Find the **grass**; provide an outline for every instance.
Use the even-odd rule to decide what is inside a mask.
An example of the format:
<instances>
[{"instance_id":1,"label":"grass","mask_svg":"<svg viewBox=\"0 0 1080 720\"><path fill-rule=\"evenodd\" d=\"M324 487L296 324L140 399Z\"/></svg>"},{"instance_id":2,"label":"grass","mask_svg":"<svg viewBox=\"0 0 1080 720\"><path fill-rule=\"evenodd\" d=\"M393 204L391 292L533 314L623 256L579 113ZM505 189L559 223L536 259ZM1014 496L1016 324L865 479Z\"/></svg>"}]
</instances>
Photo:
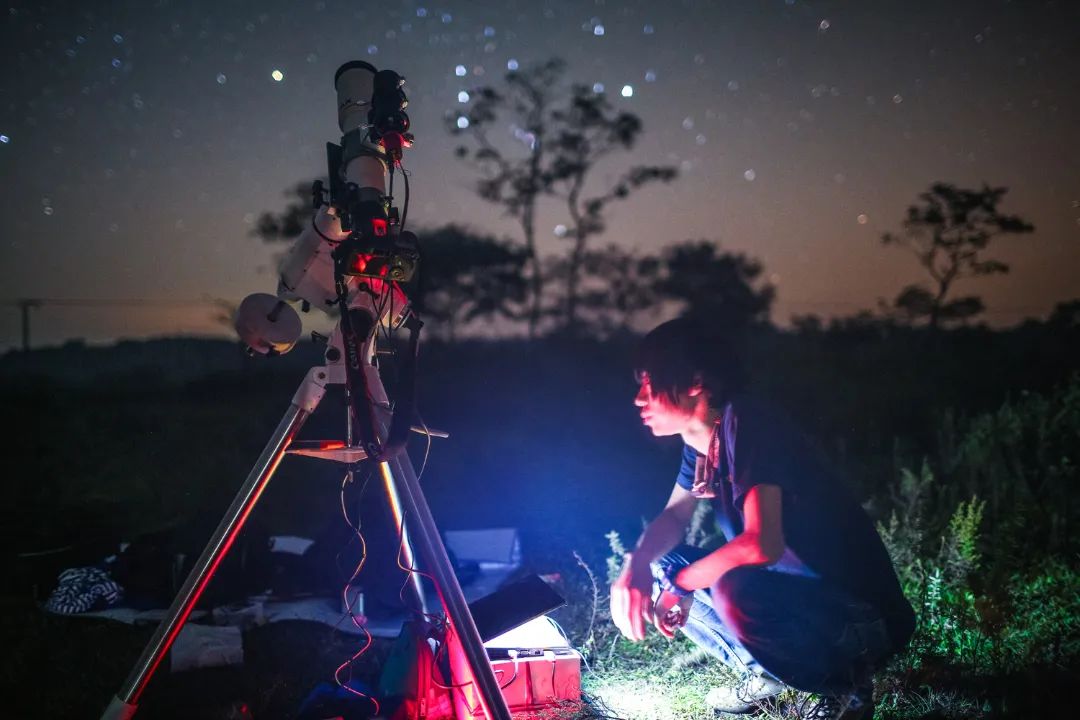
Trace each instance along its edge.
<instances>
[{"instance_id":1,"label":"grass","mask_svg":"<svg viewBox=\"0 0 1080 720\"><path fill-rule=\"evenodd\" d=\"M556 570L569 604L554 614L576 647L584 651L588 662L582 673L585 704L553 706L534 716L550 720L689 720L710 716L702 701L711 687L731 684L736 679L723 665L705 656L681 635L671 642L652 631L642 643L630 643L615 631L606 612L606 587L579 557L569 554L546 561L545 569ZM30 598L0 597L0 623L7 659L0 674L7 701L6 717L95 717L116 692L154 629L86 618L66 618L44 614ZM138 717L147 719L270 720L293 718L302 700L319 683L331 681L335 666L356 651L358 639L316 624L292 622L253 628L244 632L245 661L243 666L176 673L160 672L149 689ZM1056 701L1072 701L1077 676L1067 657L1054 668L1032 665L1015 674L975 674L949 660L914 648L875 679L878 720L925 720L946 718L1055 717ZM378 640L356 666L356 676L373 685L390 651L390 641ZM791 695L784 706L758 717L787 720L804 697Z\"/></svg>"},{"instance_id":2,"label":"grass","mask_svg":"<svg viewBox=\"0 0 1080 720\"><path fill-rule=\"evenodd\" d=\"M1074 702L1080 656L1080 583L1078 579L1076 482L1080 479L1080 376L1052 395L1024 395L992 413L940 425L942 448L925 466L919 458L903 458L920 472L899 473L888 488L877 488L878 510L906 590L920 617L920 630L910 650L875 679L878 719L1069 717L1056 707ZM7 503L4 523L13 538L41 540L41 548L86 541L94 535L89 519L108 519L133 528L155 528L175 517L186 518L185 533L205 538L210 530L197 524L216 520L280 413L279 393L260 390L258 404L242 394L216 393L102 400L58 394L45 403L35 396L12 406L26 420L11 439L14 467L29 467ZM542 543L546 558L529 557L538 569L561 574L569 604L556 617L590 662L582 680L589 704L546 710L551 718L699 718L707 689L733 680L722 666L700 656L686 640L667 641L655 634L637 645L618 638L605 611L607 582L588 568L604 568L605 555L585 542L591 561L552 549L548 522ZM6 717L95 717L118 689L154 628L45 615L8 572L8 586L0 589L0 632L6 656L0 668ZM332 678L334 668L356 649L356 639L314 624L286 623L252 629L244 634L245 662L241 667L159 675L147 695L140 718L290 718L311 688ZM338 479L298 464L287 468L261 507L262 517L294 522L299 518L321 518L335 504ZM381 640L360 660L356 674L371 682L390 648ZM582 507L617 509L621 485L602 497L577 501ZM522 492L540 486L552 506L563 507L568 500L539 482L520 482ZM96 508L117 497L136 498L115 512ZM431 491L476 496L449 482ZM309 529L282 523L273 527L302 534ZM104 555L96 545L86 550L92 562ZM64 452L57 452L53 437L65 437ZM536 497L520 505L531 514ZM896 507L898 522L886 522Z\"/></svg>"}]
</instances>

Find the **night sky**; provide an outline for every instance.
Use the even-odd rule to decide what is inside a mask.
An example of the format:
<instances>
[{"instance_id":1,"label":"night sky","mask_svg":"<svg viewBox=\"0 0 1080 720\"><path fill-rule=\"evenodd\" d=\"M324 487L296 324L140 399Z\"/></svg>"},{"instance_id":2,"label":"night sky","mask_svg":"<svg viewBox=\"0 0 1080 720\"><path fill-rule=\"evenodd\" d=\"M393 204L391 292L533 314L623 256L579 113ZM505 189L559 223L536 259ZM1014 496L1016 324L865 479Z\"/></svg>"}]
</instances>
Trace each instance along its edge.
<instances>
[{"instance_id":1,"label":"night sky","mask_svg":"<svg viewBox=\"0 0 1080 720\"><path fill-rule=\"evenodd\" d=\"M324 143L339 140L332 75L343 61L362 59L405 75L416 144L404 161L412 173L412 228L457 221L510 237L516 227L471 193L474 173L452 155L455 142L443 129L443 116L458 106L458 92L500 79L508 68L563 56L570 80L602 85L617 106L639 114L646 127L633 155L600 168L597 179L612 178L630 162L679 164L684 173L671 185L646 189L611 211L607 241L648 250L688 238L709 238L762 259L779 292L773 319L784 324L793 313L851 314L923 277L911 256L880 244L881 232L898 229L905 209L932 181L1008 186L1004 208L1036 224L1034 235L1003 239L993 255L1012 263L1012 273L957 287L983 295L995 326L1046 315L1055 303L1080 296L1080 2L1023 0L868 0L828 3L797 0L406 2L130 1L14 3L3 14L0 96L0 169L3 185L0 350L19 343L18 297L143 300L131 306L45 306L34 314L34 344L224 331L207 307L190 303L211 296L231 300L275 287L272 248L249 234L260 211L281 209L285 188L325 172ZM564 243L552 231L564 218L552 204L540 219L543 247L553 253Z\"/></svg>"}]
</instances>

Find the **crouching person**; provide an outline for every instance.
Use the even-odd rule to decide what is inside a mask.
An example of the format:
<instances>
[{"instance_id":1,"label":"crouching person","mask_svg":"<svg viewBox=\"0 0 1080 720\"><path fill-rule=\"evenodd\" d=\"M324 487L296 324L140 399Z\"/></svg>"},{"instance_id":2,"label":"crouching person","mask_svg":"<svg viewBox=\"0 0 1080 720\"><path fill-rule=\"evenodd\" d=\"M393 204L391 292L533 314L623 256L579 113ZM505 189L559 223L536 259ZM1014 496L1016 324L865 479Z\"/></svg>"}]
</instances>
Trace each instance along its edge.
<instances>
[{"instance_id":1,"label":"crouching person","mask_svg":"<svg viewBox=\"0 0 1080 720\"><path fill-rule=\"evenodd\" d=\"M643 640L648 623L670 639L679 630L742 676L737 687L712 689L705 700L717 711L730 714L755 713L762 703L790 687L819 696L808 717L868 720L873 715L872 674L907 643L914 629L914 615L901 590L887 552L868 515L800 432L784 416L739 392L741 374L733 345L685 317L660 325L642 340L635 363L640 388L635 399L643 423L656 436L680 435L685 444L681 465L667 505L643 532L611 588L611 614L618 629L631 640ZM711 553L681 544L698 501L711 502L726 542Z\"/></svg>"}]
</instances>

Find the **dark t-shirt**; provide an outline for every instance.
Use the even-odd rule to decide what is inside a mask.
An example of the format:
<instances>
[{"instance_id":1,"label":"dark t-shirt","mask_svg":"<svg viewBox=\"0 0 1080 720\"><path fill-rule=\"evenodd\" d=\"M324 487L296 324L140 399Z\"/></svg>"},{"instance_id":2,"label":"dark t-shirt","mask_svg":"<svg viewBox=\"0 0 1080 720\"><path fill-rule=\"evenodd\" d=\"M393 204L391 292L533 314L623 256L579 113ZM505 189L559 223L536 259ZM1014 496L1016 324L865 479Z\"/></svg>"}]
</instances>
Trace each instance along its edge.
<instances>
[{"instance_id":1,"label":"dark t-shirt","mask_svg":"<svg viewBox=\"0 0 1080 720\"><path fill-rule=\"evenodd\" d=\"M722 447L717 476L724 479L713 502L718 524L728 541L743 531L742 503L747 492L757 484L772 484L781 488L783 533L787 549L780 570L815 576L839 586L880 610L896 643L906 643L914 624L913 612L902 593L889 556L869 516L807 438L781 414L749 398L735 398L730 407L737 420L733 473L729 482L726 455ZM685 445L677 483L688 491L693 484L698 452Z\"/></svg>"}]
</instances>

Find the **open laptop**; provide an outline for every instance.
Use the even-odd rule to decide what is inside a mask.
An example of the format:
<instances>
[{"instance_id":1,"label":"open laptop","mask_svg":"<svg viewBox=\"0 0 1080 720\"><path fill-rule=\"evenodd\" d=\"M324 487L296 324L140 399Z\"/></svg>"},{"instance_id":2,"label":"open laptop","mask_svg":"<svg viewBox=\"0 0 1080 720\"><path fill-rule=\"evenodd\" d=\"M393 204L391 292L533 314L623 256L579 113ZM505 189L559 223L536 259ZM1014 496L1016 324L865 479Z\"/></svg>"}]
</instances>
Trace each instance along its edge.
<instances>
[{"instance_id":1,"label":"open laptop","mask_svg":"<svg viewBox=\"0 0 1080 720\"><path fill-rule=\"evenodd\" d=\"M485 644L490 658L507 657L510 649L517 650L519 655L542 653L545 647L512 647L516 638L508 633L532 620L565 605L566 600L537 575L534 574L505 585L494 592L470 603L469 607L481 639ZM522 644L536 644L566 647L566 643L559 636L541 632L531 634L536 640L531 642L528 637L519 634L517 638ZM499 647L488 646L489 641L498 641L490 643Z\"/></svg>"}]
</instances>

